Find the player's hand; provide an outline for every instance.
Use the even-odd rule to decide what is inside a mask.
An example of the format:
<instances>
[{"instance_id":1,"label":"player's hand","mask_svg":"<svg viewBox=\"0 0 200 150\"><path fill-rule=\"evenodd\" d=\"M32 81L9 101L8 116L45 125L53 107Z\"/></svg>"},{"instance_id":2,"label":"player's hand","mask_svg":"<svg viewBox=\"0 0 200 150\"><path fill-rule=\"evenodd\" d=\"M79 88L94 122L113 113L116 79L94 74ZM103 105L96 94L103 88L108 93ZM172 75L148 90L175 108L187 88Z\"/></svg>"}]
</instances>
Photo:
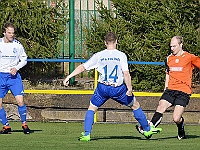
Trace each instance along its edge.
<instances>
[{"instance_id":1,"label":"player's hand","mask_svg":"<svg viewBox=\"0 0 200 150\"><path fill-rule=\"evenodd\" d=\"M128 90L126 93L127 96L132 96L132 90Z\"/></svg>"},{"instance_id":2,"label":"player's hand","mask_svg":"<svg viewBox=\"0 0 200 150\"><path fill-rule=\"evenodd\" d=\"M16 68L15 68L11 68L10 70L10 74L14 76L15 74L16 76L17 70Z\"/></svg>"},{"instance_id":3,"label":"player's hand","mask_svg":"<svg viewBox=\"0 0 200 150\"><path fill-rule=\"evenodd\" d=\"M64 79L66 80L63 81L64 86L68 86L69 84L69 78L68 77Z\"/></svg>"}]
</instances>

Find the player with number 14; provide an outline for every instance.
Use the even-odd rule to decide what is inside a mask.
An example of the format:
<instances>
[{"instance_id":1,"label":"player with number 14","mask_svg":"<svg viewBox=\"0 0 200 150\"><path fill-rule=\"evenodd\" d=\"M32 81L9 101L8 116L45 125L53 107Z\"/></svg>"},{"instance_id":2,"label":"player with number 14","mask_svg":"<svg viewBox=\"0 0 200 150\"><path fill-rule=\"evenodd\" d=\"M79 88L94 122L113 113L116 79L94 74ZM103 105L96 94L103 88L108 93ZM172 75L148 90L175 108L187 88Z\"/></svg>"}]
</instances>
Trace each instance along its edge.
<instances>
[{"instance_id":1,"label":"player with number 14","mask_svg":"<svg viewBox=\"0 0 200 150\"><path fill-rule=\"evenodd\" d=\"M131 78L128 67L127 56L122 52L116 49L117 42L117 38L115 34L109 31L105 36L104 40L105 40L106 49L96 53L86 62L80 65L69 75L64 79L63 83L66 87L69 83L70 78L86 70L90 70L96 68L99 74L98 82L97 87L94 92L91 98L89 107L86 113L84 124L84 131L79 139L81 141L89 141L92 139L90 138L93 122L94 124L94 115L98 108L101 106L110 98L123 105L130 107L133 111L134 117L139 123L142 127L144 131L143 135L147 138L151 137L153 133L154 134L161 132L162 128L155 128L152 124L152 126L149 125L145 115L141 108L139 103L136 99L132 92L132 83Z\"/></svg>"}]
</instances>

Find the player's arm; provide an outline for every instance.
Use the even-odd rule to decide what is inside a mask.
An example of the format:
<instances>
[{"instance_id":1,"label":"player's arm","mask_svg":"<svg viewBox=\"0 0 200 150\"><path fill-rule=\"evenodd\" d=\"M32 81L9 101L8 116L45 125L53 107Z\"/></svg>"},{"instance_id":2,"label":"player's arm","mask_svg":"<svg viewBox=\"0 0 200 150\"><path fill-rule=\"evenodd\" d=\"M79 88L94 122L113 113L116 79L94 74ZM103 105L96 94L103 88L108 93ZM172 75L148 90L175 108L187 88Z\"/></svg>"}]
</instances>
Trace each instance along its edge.
<instances>
[{"instance_id":1,"label":"player's arm","mask_svg":"<svg viewBox=\"0 0 200 150\"><path fill-rule=\"evenodd\" d=\"M126 94L126 95L131 96L132 94L132 84L131 77L129 72L127 60L127 56L123 53L122 52L121 61L122 59L121 64L124 77L124 81L128 89L127 93Z\"/></svg>"},{"instance_id":2,"label":"player's arm","mask_svg":"<svg viewBox=\"0 0 200 150\"><path fill-rule=\"evenodd\" d=\"M192 64L197 67L200 68L200 57L193 55L192 56Z\"/></svg>"},{"instance_id":3,"label":"player's arm","mask_svg":"<svg viewBox=\"0 0 200 150\"><path fill-rule=\"evenodd\" d=\"M167 73L166 72L165 83L165 87L164 89L165 91L168 87L169 78L169 74Z\"/></svg>"},{"instance_id":4,"label":"player's arm","mask_svg":"<svg viewBox=\"0 0 200 150\"><path fill-rule=\"evenodd\" d=\"M20 47L20 51L19 58L19 62L15 68L18 70L25 66L27 63L27 55L23 46L21 44Z\"/></svg>"},{"instance_id":5,"label":"player's arm","mask_svg":"<svg viewBox=\"0 0 200 150\"><path fill-rule=\"evenodd\" d=\"M85 66L84 68L83 64L80 65L69 75L64 79L63 83L66 87L69 83L69 79L84 71L85 70Z\"/></svg>"},{"instance_id":6,"label":"player's arm","mask_svg":"<svg viewBox=\"0 0 200 150\"><path fill-rule=\"evenodd\" d=\"M69 75L64 79L63 83L66 87L69 83L69 79L86 70L90 70L95 68L97 60L98 60L97 57L98 57L95 53L88 61L80 65Z\"/></svg>"},{"instance_id":7,"label":"player's arm","mask_svg":"<svg viewBox=\"0 0 200 150\"><path fill-rule=\"evenodd\" d=\"M26 65L27 63L27 55L25 51L23 46L21 44L20 50L19 59L19 63L17 65L12 67L11 69L10 67L10 74L15 75L19 69L20 69Z\"/></svg>"},{"instance_id":8,"label":"player's arm","mask_svg":"<svg viewBox=\"0 0 200 150\"><path fill-rule=\"evenodd\" d=\"M165 91L168 87L169 77L169 71L170 71L169 67L167 63L167 57L165 60L166 74L165 81L165 85L164 89Z\"/></svg>"},{"instance_id":9,"label":"player's arm","mask_svg":"<svg viewBox=\"0 0 200 150\"><path fill-rule=\"evenodd\" d=\"M133 95L132 94L132 84L131 77L129 71L123 71L124 75L124 81L128 89L127 94L129 96Z\"/></svg>"}]
</instances>

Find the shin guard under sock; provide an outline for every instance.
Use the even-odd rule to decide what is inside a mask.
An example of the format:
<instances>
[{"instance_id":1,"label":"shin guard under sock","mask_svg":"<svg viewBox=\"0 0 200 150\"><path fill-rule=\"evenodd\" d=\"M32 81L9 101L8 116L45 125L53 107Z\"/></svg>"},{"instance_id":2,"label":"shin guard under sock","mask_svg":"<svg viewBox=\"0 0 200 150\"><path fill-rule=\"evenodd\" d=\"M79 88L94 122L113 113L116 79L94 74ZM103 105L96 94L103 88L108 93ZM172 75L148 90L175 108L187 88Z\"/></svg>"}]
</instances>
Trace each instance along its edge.
<instances>
[{"instance_id":1,"label":"shin guard under sock","mask_svg":"<svg viewBox=\"0 0 200 150\"><path fill-rule=\"evenodd\" d=\"M179 131L185 130L184 129L184 119L185 118L181 117L182 119L181 123L178 124L176 123L177 126Z\"/></svg>"},{"instance_id":2,"label":"shin guard under sock","mask_svg":"<svg viewBox=\"0 0 200 150\"><path fill-rule=\"evenodd\" d=\"M26 122L26 105L25 104L22 106L18 106L18 110L20 117L22 123Z\"/></svg>"},{"instance_id":3,"label":"shin guard under sock","mask_svg":"<svg viewBox=\"0 0 200 150\"><path fill-rule=\"evenodd\" d=\"M88 110L86 113L86 114L84 122L84 126L85 136L89 135L91 133L93 122L94 124L94 111L92 110Z\"/></svg>"},{"instance_id":4,"label":"shin guard under sock","mask_svg":"<svg viewBox=\"0 0 200 150\"><path fill-rule=\"evenodd\" d=\"M152 118L151 122L152 122L155 127L157 127L161 122L163 114L158 112L155 112L153 117Z\"/></svg>"},{"instance_id":5,"label":"shin guard under sock","mask_svg":"<svg viewBox=\"0 0 200 150\"><path fill-rule=\"evenodd\" d=\"M138 109L133 111L133 112L135 118L139 123L142 127L144 131L149 131L150 130L150 126L148 124L148 120L147 122L146 116L142 110L143 109L139 108Z\"/></svg>"},{"instance_id":6,"label":"shin guard under sock","mask_svg":"<svg viewBox=\"0 0 200 150\"><path fill-rule=\"evenodd\" d=\"M3 107L2 108L1 110L0 108L0 122L5 126L9 126L9 125L8 121L6 117L6 113Z\"/></svg>"}]
</instances>

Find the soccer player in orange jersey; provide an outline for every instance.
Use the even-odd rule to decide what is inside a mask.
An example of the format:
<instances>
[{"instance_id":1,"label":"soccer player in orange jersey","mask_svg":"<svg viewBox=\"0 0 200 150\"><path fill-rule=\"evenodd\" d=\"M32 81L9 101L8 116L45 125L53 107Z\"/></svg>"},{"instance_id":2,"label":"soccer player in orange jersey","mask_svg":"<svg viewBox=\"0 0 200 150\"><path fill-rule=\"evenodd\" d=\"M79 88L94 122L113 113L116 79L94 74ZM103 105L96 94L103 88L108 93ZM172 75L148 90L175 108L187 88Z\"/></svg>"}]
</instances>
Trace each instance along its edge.
<instances>
[{"instance_id":1,"label":"soccer player in orange jersey","mask_svg":"<svg viewBox=\"0 0 200 150\"><path fill-rule=\"evenodd\" d=\"M167 57L166 62L166 76L164 92L161 97L157 108L156 111L153 116L151 121L156 128L160 123L162 119L163 114L169 107L174 106L173 119L173 120L176 124L178 128L178 137L176 137L180 140L186 138L184 128L184 119L182 115L186 106L188 105L192 91L191 84L192 74L192 70L193 70L195 66L199 68L200 68L200 59L199 57L194 55L187 52L182 49L183 45L183 37L179 36L175 36L171 39L170 46L171 50L171 54ZM142 130L141 126L136 126L136 129L142 134Z\"/></svg>"}]
</instances>

